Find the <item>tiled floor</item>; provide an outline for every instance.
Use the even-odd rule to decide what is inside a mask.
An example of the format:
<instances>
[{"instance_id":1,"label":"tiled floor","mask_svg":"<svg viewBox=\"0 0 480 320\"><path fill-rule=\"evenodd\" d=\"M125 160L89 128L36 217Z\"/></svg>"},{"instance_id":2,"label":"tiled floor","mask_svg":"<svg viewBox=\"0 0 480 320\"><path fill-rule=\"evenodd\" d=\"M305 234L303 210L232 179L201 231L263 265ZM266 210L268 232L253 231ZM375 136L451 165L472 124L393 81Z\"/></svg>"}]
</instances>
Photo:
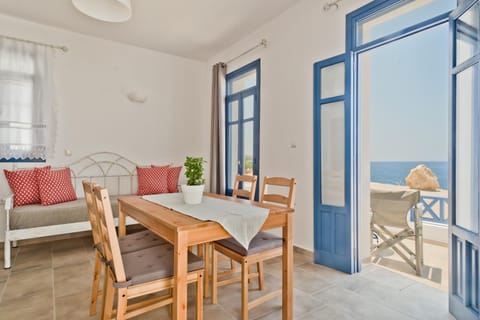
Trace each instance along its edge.
<instances>
[{"instance_id":1,"label":"tiled floor","mask_svg":"<svg viewBox=\"0 0 480 320\"><path fill-rule=\"evenodd\" d=\"M436 319L450 319L447 309L447 293L376 265L368 263L360 274L348 275L320 266L312 264L309 256L296 252L295 257L294 290L294 318L299 320L314 319ZM90 238L78 238L40 244L21 246L13 250L14 262L10 270L0 269L0 320L82 319L95 319L88 316L88 309L93 260ZM240 285L234 284L219 289L219 304L213 306L209 299L205 299L204 319L238 319L240 312ZM281 319L281 300L277 299L251 310L250 319ZM265 264L267 290L277 288L281 283L281 262L277 259ZM137 317L137 319L169 319L167 307ZM194 312L193 303L189 303L189 318L193 319ZM259 294L252 285L251 296Z\"/></svg>"}]
</instances>

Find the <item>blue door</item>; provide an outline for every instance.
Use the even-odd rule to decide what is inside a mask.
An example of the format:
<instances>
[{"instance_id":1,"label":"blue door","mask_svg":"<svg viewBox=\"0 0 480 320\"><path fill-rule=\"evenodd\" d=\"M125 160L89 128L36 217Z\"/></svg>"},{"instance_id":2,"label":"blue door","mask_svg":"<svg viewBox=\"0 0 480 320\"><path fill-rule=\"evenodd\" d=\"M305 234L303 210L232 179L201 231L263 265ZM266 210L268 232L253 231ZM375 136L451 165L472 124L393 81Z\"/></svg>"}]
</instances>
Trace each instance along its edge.
<instances>
[{"instance_id":1,"label":"blue door","mask_svg":"<svg viewBox=\"0 0 480 320\"><path fill-rule=\"evenodd\" d=\"M450 280L449 287L449 310L458 319L480 319L480 292L479 285L480 269L479 260L480 238L479 234L480 228L480 112L480 6L479 0L470 0L465 2L450 15L451 43L451 73L450 144L449 156L450 160L450 184L451 196L449 210L449 251Z\"/></svg>"},{"instance_id":2,"label":"blue door","mask_svg":"<svg viewBox=\"0 0 480 320\"><path fill-rule=\"evenodd\" d=\"M345 86L345 55L341 55L314 64L314 239L315 263L325 265L349 273L357 272L358 264L356 250L356 232L352 234L354 223L351 209L350 170L351 159L350 152L351 141L350 134L350 106L345 103L346 97Z\"/></svg>"},{"instance_id":3,"label":"blue door","mask_svg":"<svg viewBox=\"0 0 480 320\"><path fill-rule=\"evenodd\" d=\"M226 194L231 195L233 191L233 187L236 174L247 175L259 175L259 136L260 124L259 120L260 116L260 60L257 60L227 74L226 79L227 83L226 90L226 110L225 114L226 120ZM248 189L250 187L242 184L238 187ZM257 187L256 192L256 199L258 199L258 190L261 189Z\"/></svg>"}]
</instances>

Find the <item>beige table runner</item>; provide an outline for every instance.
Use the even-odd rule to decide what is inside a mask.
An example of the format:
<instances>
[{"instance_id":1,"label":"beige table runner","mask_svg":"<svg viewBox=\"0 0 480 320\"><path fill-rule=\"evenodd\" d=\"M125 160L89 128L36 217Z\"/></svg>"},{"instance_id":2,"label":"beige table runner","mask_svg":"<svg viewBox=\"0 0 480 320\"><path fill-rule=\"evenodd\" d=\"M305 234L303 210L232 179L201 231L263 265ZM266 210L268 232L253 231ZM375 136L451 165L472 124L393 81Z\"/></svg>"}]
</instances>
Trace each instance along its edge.
<instances>
[{"instance_id":1,"label":"beige table runner","mask_svg":"<svg viewBox=\"0 0 480 320\"><path fill-rule=\"evenodd\" d=\"M218 222L235 239L248 250L249 244L252 239L260 230L269 214L269 210L246 203L239 203L231 201L203 196L202 203L193 205L185 204L181 193L169 193L165 194L148 195L141 197L144 199L193 217L202 220L208 220Z\"/></svg>"}]
</instances>

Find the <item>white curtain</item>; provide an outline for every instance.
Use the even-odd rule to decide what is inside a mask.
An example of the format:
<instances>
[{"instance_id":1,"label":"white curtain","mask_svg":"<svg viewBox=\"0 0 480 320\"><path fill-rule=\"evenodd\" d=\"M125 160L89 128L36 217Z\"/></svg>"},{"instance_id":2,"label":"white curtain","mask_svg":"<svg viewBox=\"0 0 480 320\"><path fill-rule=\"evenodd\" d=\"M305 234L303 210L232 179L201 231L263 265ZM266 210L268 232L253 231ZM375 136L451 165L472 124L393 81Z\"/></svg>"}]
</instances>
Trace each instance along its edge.
<instances>
[{"instance_id":1,"label":"white curtain","mask_svg":"<svg viewBox=\"0 0 480 320\"><path fill-rule=\"evenodd\" d=\"M45 159L53 154L53 148L55 136L54 105L53 58L53 48L29 43L2 38L0 42L0 158L31 159Z\"/></svg>"}]
</instances>

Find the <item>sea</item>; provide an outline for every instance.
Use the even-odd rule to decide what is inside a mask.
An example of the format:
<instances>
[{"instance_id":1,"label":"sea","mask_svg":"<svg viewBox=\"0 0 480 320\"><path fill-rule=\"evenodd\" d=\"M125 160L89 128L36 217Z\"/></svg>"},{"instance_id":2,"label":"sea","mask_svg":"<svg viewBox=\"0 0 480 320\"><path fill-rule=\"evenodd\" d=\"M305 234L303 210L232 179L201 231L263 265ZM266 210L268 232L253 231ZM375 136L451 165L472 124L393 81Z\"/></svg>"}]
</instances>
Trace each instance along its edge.
<instances>
[{"instance_id":1,"label":"sea","mask_svg":"<svg viewBox=\"0 0 480 320\"><path fill-rule=\"evenodd\" d=\"M374 182L398 185L406 185L405 180L411 169L421 164L423 164L429 168L434 172L438 179L441 189L448 190L448 161L410 161L396 162L390 161L386 162L380 161L371 161L371 181Z\"/></svg>"}]
</instances>

